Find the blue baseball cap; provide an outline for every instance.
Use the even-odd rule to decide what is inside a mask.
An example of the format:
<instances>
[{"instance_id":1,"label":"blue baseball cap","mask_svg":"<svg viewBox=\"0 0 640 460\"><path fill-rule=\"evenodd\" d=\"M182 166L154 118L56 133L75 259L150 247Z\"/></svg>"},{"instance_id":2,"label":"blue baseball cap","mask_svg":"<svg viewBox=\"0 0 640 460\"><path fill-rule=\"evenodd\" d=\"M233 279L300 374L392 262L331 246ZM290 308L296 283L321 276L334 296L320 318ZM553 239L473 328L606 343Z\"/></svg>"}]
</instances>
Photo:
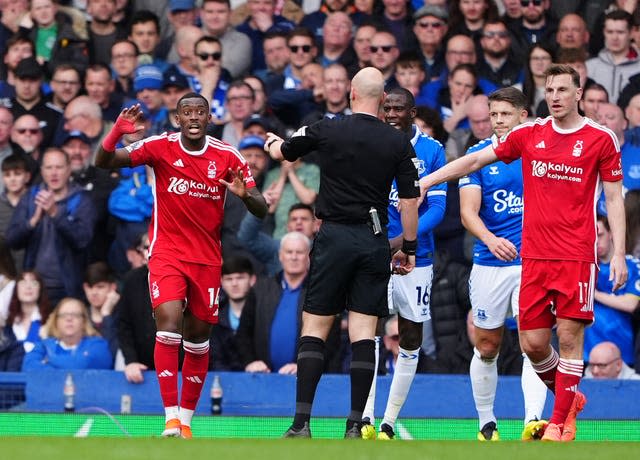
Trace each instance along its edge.
<instances>
[{"instance_id":1,"label":"blue baseball cap","mask_svg":"<svg viewBox=\"0 0 640 460\"><path fill-rule=\"evenodd\" d=\"M86 134L85 135L82 131L76 130L71 130L73 131L66 132L63 137L60 146L61 146L65 144L69 141L74 139L78 139L88 145L91 145L91 141Z\"/></svg>"},{"instance_id":2,"label":"blue baseball cap","mask_svg":"<svg viewBox=\"0 0 640 460\"><path fill-rule=\"evenodd\" d=\"M238 145L238 149L241 150L248 148L257 147L263 150L264 146L265 140L258 136L253 135L249 135L242 138Z\"/></svg>"},{"instance_id":3,"label":"blue baseball cap","mask_svg":"<svg viewBox=\"0 0 640 460\"><path fill-rule=\"evenodd\" d=\"M171 12L180 11L187 11L191 10L195 8L195 0L169 0L169 8Z\"/></svg>"},{"instance_id":4,"label":"blue baseball cap","mask_svg":"<svg viewBox=\"0 0 640 460\"><path fill-rule=\"evenodd\" d=\"M159 68L153 65L143 65L138 67L135 71L133 86L135 92L141 91L145 89L154 89L158 90L162 89L163 81L163 75Z\"/></svg>"}]
</instances>

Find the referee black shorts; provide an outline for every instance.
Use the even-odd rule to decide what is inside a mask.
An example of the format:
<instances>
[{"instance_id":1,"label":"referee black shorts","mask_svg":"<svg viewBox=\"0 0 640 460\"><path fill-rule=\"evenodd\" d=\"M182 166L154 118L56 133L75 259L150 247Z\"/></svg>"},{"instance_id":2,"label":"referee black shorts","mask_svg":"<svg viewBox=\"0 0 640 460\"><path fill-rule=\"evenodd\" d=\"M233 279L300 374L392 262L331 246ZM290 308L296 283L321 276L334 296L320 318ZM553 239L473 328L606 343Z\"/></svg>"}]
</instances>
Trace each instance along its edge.
<instances>
[{"instance_id":1,"label":"referee black shorts","mask_svg":"<svg viewBox=\"0 0 640 460\"><path fill-rule=\"evenodd\" d=\"M368 315L381 317L388 316L387 291L390 274L390 249L385 231L376 237L368 224L348 225L324 221L312 245L308 286L303 309L307 312L318 315L332 315L339 314L345 309Z\"/></svg>"}]
</instances>

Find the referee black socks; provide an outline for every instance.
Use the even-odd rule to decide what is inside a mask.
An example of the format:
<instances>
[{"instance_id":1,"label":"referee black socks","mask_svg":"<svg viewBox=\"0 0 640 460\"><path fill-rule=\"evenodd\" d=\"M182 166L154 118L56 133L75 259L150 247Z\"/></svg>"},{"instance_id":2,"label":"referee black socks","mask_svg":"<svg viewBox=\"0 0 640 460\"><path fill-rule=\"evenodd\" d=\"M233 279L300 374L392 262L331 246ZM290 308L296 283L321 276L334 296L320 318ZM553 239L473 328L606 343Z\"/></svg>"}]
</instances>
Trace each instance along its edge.
<instances>
[{"instance_id":1,"label":"referee black socks","mask_svg":"<svg viewBox=\"0 0 640 460\"><path fill-rule=\"evenodd\" d=\"M375 341L371 339L366 339L355 342L351 344L352 352L352 357L350 369L351 387L351 411L347 423L347 429L350 429L352 424L361 422L362 416L374 376L375 360Z\"/></svg>"},{"instance_id":2,"label":"referee black socks","mask_svg":"<svg viewBox=\"0 0 640 460\"><path fill-rule=\"evenodd\" d=\"M296 403L296 411L293 423L292 428L299 431L310 418L311 410L317 386L324 369L324 360L325 342L319 338L308 336L300 337L297 360Z\"/></svg>"}]
</instances>

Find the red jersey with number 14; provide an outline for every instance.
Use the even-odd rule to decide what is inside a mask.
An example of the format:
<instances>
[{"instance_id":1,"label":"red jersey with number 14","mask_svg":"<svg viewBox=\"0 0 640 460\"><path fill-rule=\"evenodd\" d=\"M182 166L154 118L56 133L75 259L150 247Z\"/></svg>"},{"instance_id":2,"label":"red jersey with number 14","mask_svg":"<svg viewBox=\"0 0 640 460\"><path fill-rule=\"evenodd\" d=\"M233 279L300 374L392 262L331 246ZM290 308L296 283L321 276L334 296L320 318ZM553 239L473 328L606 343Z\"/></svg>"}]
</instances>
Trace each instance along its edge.
<instances>
[{"instance_id":1,"label":"red jersey with number 14","mask_svg":"<svg viewBox=\"0 0 640 460\"><path fill-rule=\"evenodd\" d=\"M587 118L577 128L565 130L556 126L551 116L518 126L494 144L495 152L499 159L507 163L521 157L522 161L524 196L524 208L521 257L526 258L556 260L570 260L596 263L596 204L601 188L600 180L611 182L620 181L622 177L620 150L616 136L609 130Z\"/></svg>"},{"instance_id":2,"label":"red jersey with number 14","mask_svg":"<svg viewBox=\"0 0 640 460\"><path fill-rule=\"evenodd\" d=\"M127 147L132 166L147 164L153 168L155 178L154 187L155 201L149 229L150 247L149 254L167 254L180 261L221 266L221 248L220 237L226 189L218 180L231 180L230 172L241 168L247 188L255 187L255 183L247 164L239 152L231 146L210 136L206 136L205 146L198 152L187 151L182 145L180 133L164 133L135 143Z\"/></svg>"}]
</instances>

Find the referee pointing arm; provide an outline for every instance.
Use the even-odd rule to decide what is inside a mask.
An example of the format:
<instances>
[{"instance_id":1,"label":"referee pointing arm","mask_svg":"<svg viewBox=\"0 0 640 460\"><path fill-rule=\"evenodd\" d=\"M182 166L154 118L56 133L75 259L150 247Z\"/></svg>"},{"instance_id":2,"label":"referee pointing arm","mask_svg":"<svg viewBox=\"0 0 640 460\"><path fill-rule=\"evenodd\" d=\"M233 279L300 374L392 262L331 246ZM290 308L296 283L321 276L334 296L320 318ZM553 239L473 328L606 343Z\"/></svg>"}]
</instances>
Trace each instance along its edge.
<instances>
[{"instance_id":1,"label":"referee pointing arm","mask_svg":"<svg viewBox=\"0 0 640 460\"><path fill-rule=\"evenodd\" d=\"M352 80L350 98L353 115L342 119L328 119L300 128L287 142L270 133L264 147L274 159L292 161L312 151L318 151L321 179L315 214L324 221L314 243L311 255L310 280L303 308L303 321L297 359L298 369L295 419L284 437L310 437L309 422L315 391L323 369L325 340L336 315L346 307L349 311L349 334L352 348L351 377L351 411L347 420L345 437L359 437L362 414L374 373L374 338L377 318L388 315L387 292L391 262L396 273L407 274L413 269L415 261L419 187L414 151L406 134L384 123L376 117L384 96L384 78L378 70L370 67L362 70ZM403 248L391 258L386 231L388 196L394 178L397 184L402 213Z\"/></svg>"}]
</instances>

